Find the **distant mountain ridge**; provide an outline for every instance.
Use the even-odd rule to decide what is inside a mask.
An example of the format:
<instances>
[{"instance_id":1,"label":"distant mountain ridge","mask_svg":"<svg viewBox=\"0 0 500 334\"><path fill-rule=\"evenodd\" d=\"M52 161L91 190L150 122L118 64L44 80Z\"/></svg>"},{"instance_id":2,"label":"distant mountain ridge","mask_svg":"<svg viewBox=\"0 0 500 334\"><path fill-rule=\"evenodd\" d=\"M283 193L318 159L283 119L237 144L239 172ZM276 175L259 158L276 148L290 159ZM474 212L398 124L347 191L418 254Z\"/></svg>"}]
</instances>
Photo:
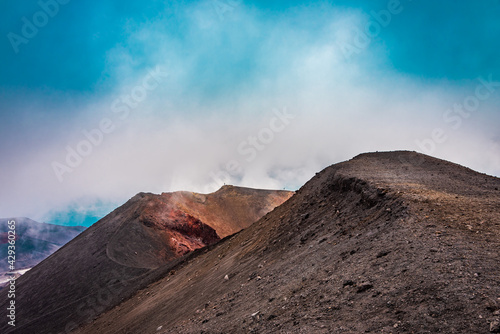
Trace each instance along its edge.
<instances>
[{"instance_id":1,"label":"distant mountain ridge","mask_svg":"<svg viewBox=\"0 0 500 334\"><path fill-rule=\"evenodd\" d=\"M8 221L15 220L16 246L16 259L15 264L16 270L31 268L49 256L62 246L86 229L84 226L64 226L37 222L31 219L23 217L17 218L4 218L0 219L0 275L8 271L7 254L8 250L7 246L8 240Z\"/></svg>"}]
</instances>

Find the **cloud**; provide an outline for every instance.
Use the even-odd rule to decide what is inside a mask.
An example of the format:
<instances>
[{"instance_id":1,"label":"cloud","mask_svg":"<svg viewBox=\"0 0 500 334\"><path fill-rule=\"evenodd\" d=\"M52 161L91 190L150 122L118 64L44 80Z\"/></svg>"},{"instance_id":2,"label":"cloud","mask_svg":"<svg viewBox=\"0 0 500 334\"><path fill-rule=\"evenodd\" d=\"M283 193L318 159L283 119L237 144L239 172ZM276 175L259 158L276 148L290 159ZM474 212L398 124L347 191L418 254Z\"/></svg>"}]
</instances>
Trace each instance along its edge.
<instances>
[{"instance_id":1,"label":"cloud","mask_svg":"<svg viewBox=\"0 0 500 334\"><path fill-rule=\"evenodd\" d=\"M373 18L363 10L334 7L326 4L294 7L282 12L267 11L242 3L228 2L222 17L211 0L170 8L147 20L135 21L124 27L124 36L104 54L106 79L101 84L106 93L86 94L47 106L47 96L36 96L30 105L18 103L26 115L22 131L13 129L16 117L5 127L14 138L2 150L0 183L7 191L0 193L0 216L28 216L36 220L50 219L61 220L103 214L141 191L162 192L179 190L212 191L224 183L263 188L296 189L324 167L367 151L405 149L422 150L418 143L431 138L435 129L443 129L447 139L434 144L431 154L492 174L500 175L500 168L496 108L499 92L494 92L456 128L444 119L446 111L473 94L480 83L474 78L457 82L442 80L428 80L400 72L395 68L381 33L359 52L347 57L339 45L346 45ZM101 129L102 120L112 121L113 130L105 133L76 167L64 173L62 183L54 172L53 161L67 166L68 147L76 152L80 144L90 139L84 134ZM144 88L145 78L158 67L167 74L151 89ZM117 105L128 108L127 116L115 110ZM277 116L277 112L291 115L286 122ZM409 10L400 14L406 18L413 14ZM125 101L132 96L131 105L119 101ZM490 73L477 73L486 78Z\"/></svg>"}]
</instances>

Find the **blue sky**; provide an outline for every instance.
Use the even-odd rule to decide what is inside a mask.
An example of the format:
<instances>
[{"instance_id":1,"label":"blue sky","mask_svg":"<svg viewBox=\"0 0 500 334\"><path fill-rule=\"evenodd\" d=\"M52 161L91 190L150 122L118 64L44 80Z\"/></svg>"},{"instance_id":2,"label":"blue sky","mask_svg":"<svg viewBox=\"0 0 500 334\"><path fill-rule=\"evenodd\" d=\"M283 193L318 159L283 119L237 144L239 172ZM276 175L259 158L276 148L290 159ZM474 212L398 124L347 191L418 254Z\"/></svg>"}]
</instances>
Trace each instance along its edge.
<instances>
[{"instance_id":1,"label":"blue sky","mask_svg":"<svg viewBox=\"0 0 500 334\"><path fill-rule=\"evenodd\" d=\"M489 174L500 176L499 92L500 70L498 39L500 35L500 0L469 1L253 1L230 0L184 1L107 1L97 2L43 0L0 3L0 132L1 173L0 216L23 216L54 223L87 225L140 191L163 192L177 190L212 191L224 182L256 187L296 189L320 169L366 151L402 149L415 150L448 159ZM69 167L67 160L68 152L79 149L91 152ZM101 132L89 147L81 142L91 140L84 134ZM466 104L467 110L455 108Z\"/></svg>"}]
</instances>

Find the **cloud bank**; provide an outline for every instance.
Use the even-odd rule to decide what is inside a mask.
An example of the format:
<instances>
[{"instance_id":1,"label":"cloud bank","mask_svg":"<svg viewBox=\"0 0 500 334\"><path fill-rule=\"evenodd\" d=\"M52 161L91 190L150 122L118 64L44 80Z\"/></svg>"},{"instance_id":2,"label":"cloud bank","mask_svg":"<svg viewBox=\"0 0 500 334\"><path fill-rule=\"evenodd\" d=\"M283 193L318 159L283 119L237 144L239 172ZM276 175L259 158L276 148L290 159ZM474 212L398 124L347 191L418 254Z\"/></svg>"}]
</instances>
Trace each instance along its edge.
<instances>
[{"instance_id":1,"label":"cloud bank","mask_svg":"<svg viewBox=\"0 0 500 334\"><path fill-rule=\"evenodd\" d=\"M477 73L457 80L419 75L398 69L400 62L391 55L403 52L390 42L398 28L421 7L413 2L377 2L375 9L352 8L320 2L277 9L264 8L239 1L205 1L201 2L177 2L144 19L122 23L114 44L100 53L105 68L91 91L53 88L20 90L18 86L3 85L1 98L7 109L0 127L6 139L0 146L3 158L0 162L1 175L0 216L28 216L36 220L74 224L89 224L88 217L99 217L140 191L157 193L180 190L211 192L226 183L259 188L296 189L324 167L350 158L362 152L404 149L415 150L453 161L492 175L500 175L499 105L500 79L494 66L477 67Z\"/></svg>"}]
</instances>

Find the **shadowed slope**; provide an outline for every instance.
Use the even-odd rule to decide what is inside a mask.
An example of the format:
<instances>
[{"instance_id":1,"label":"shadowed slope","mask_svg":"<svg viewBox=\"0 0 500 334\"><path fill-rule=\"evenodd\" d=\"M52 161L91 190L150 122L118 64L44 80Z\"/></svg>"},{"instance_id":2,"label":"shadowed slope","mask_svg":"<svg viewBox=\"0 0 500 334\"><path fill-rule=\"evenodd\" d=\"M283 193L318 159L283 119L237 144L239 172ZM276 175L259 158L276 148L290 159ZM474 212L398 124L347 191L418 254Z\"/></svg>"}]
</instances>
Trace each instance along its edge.
<instances>
[{"instance_id":1,"label":"shadowed slope","mask_svg":"<svg viewBox=\"0 0 500 334\"><path fill-rule=\"evenodd\" d=\"M445 161L410 152L362 154L349 161L331 166L318 174L285 203L248 228L194 257L187 258L169 274L75 333L352 333L486 333L496 325L500 307L499 261L500 255L500 180Z\"/></svg>"}]
</instances>

